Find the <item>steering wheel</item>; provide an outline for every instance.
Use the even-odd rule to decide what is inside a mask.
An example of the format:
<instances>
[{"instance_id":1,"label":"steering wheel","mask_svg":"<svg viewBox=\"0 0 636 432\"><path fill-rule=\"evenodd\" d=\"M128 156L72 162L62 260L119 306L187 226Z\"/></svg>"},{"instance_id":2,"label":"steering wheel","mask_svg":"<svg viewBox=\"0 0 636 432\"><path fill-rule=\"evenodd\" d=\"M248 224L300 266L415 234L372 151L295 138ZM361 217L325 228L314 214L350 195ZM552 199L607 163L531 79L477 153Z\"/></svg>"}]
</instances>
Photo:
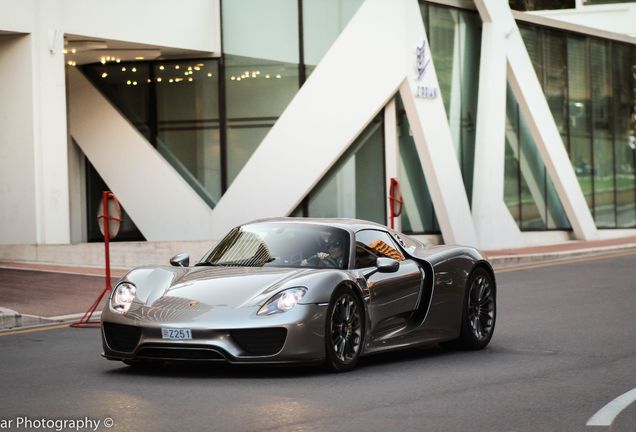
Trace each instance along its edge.
<instances>
[{"instance_id":1,"label":"steering wheel","mask_svg":"<svg viewBox=\"0 0 636 432\"><path fill-rule=\"evenodd\" d=\"M315 254L309 257L304 260L307 264L312 266L326 268L338 268L338 264L335 259L328 254L324 252L319 253ZM319 255L320 253L326 254L323 259Z\"/></svg>"}]
</instances>

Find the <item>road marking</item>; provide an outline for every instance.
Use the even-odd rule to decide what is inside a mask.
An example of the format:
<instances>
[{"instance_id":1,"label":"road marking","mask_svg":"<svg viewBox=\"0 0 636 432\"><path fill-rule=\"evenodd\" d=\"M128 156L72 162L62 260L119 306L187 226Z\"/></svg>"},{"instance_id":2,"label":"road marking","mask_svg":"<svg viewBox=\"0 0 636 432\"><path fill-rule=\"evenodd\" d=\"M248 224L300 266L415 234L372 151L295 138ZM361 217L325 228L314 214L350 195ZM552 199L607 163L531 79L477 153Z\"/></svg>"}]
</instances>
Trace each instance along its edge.
<instances>
[{"instance_id":1,"label":"road marking","mask_svg":"<svg viewBox=\"0 0 636 432\"><path fill-rule=\"evenodd\" d=\"M636 400L636 388L625 393L611 401L589 419L586 426L610 426L614 420L620 413L622 411Z\"/></svg>"},{"instance_id":2,"label":"road marking","mask_svg":"<svg viewBox=\"0 0 636 432\"><path fill-rule=\"evenodd\" d=\"M0 337L4 336L24 334L29 333L46 331L51 330L60 329L68 327L72 323L68 323L64 324L61 324L35 328L21 330L9 331L4 331L0 332Z\"/></svg>"},{"instance_id":3,"label":"road marking","mask_svg":"<svg viewBox=\"0 0 636 432\"><path fill-rule=\"evenodd\" d=\"M629 252L625 252L582 257L552 261L544 263L530 264L521 266L509 267L495 270L496 273L504 273L516 271L535 269L547 267L592 261L619 257L636 255L636 251Z\"/></svg>"}]
</instances>

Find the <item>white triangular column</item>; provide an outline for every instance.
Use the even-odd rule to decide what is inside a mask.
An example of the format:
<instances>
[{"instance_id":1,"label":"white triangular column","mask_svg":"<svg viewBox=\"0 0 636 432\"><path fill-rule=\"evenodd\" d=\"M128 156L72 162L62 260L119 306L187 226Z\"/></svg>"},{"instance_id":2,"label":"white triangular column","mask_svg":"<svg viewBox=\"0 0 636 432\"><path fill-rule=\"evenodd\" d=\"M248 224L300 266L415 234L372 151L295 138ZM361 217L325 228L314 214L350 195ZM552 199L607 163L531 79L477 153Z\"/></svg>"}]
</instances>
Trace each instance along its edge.
<instances>
[{"instance_id":1,"label":"white triangular column","mask_svg":"<svg viewBox=\"0 0 636 432\"><path fill-rule=\"evenodd\" d=\"M493 38L500 38L498 43L506 58L508 80L519 104L521 112L529 127L531 134L571 224L576 238L583 240L590 240L598 237L598 232L555 122L512 13L507 3L500 0L476 0L475 3L484 22L485 31ZM493 184L492 188L482 187L480 194L494 194L503 204L503 189L499 190L498 185ZM476 159L475 172L476 178L491 175L489 171L484 171L486 164ZM478 226L489 226L483 220L488 219L488 211L486 206L480 206ZM491 145L503 148L503 138L497 137L497 142ZM480 80L480 105L485 94L483 85ZM493 130L499 128L500 115L492 126ZM497 218L498 210L493 206L493 218ZM494 70L489 72L501 77L501 71ZM487 144L481 141L480 149ZM481 106L478 115L482 115ZM486 29L490 25L492 30ZM499 166L503 169L502 162Z\"/></svg>"},{"instance_id":2,"label":"white triangular column","mask_svg":"<svg viewBox=\"0 0 636 432\"><path fill-rule=\"evenodd\" d=\"M472 213L479 241L479 246L484 249L499 249L523 246L525 242L517 225L504 203L506 104L506 61L505 52L502 48L505 44L505 35L496 23L484 21L482 28L482 38L480 64L479 93L475 145L472 203Z\"/></svg>"}]
</instances>

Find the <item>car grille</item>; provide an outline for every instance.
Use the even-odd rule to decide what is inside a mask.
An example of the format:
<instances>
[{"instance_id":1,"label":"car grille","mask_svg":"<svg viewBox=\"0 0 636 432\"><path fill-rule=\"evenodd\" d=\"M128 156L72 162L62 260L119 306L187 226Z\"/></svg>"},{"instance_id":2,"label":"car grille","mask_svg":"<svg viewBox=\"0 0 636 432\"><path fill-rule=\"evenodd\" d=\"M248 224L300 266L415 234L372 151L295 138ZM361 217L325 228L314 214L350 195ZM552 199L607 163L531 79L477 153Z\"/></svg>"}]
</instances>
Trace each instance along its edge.
<instances>
[{"instance_id":1,"label":"car grille","mask_svg":"<svg viewBox=\"0 0 636 432\"><path fill-rule=\"evenodd\" d=\"M287 331L285 328L266 328L262 329L242 329L232 330L230 333L235 342L239 345L242 350L251 355L271 355L275 354L281 350L285 342Z\"/></svg>"},{"instance_id":2,"label":"car grille","mask_svg":"<svg viewBox=\"0 0 636 432\"><path fill-rule=\"evenodd\" d=\"M103 330L108 346L115 351L126 352L130 352L134 350L140 338L142 330L140 327L103 322Z\"/></svg>"},{"instance_id":3,"label":"car grille","mask_svg":"<svg viewBox=\"0 0 636 432\"><path fill-rule=\"evenodd\" d=\"M225 357L217 351L208 347L194 346L185 347L181 346L166 346L142 345L136 353L136 357L152 358L156 359L175 360L225 360Z\"/></svg>"}]
</instances>

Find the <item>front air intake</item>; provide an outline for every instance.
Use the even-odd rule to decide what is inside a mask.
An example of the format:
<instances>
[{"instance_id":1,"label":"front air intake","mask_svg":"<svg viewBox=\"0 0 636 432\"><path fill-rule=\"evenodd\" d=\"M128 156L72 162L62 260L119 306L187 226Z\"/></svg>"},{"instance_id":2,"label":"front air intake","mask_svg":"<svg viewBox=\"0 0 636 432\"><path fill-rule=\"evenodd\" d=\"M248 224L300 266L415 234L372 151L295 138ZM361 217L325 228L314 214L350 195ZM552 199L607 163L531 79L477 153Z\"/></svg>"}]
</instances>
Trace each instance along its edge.
<instances>
[{"instance_id":1,"label":"front air intake","mask_svg":"<svg viewBox=\"0 0 636 432\"><path fill-rule=\"evenodd\" d=\"M103 331L108 347L115 351L126 352L132 352L138 344L141 335L142 329L141 327L118 324L103 322Z\"/></svg>"},{"instance_id":2,"label":"front air intake","mask_svg":"<svg viewBox=\"0 0 636 432\"><path fill-rule=\"evenodd\" d=\"M271 355L275 354L281 350L285 342L287 331L285 328L265 328L261 329L237 329L230 332L232 338L243 351L250 355Z\"/></svg>"}]
</instances>

